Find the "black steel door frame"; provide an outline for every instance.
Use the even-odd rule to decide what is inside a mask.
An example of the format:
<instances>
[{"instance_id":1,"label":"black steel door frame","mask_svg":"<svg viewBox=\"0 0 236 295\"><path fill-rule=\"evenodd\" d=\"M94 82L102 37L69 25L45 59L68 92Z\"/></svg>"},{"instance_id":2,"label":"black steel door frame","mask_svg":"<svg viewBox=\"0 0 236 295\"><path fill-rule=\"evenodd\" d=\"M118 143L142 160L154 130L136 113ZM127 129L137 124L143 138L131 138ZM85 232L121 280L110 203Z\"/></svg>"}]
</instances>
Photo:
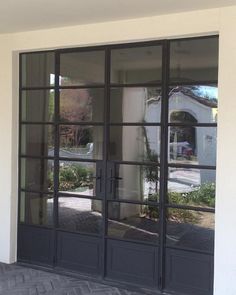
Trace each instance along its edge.
<instances>
[{"instance_id":1,"label":"black steel door frame","mask_svg":"<svg viewBox=\"0 0 236 295\"><path fill-rule=\"evenodd\" d=\"M52 228L53 232L53 244L52 263L53 267L57 266L56 256L57 250L57 244L56 240L58 228L58 208L59 186L59 162L62 158L59 155L59 128L60 124L59 111L59 97L60 89L67 88L84 88L84 86L79 87L67 86L59 86L60 60L60 54L63 53L88 51L97 50L105 50L105 82L104 87L105 91L104 110L104 120L103 124L104 132L103 155L103 160L99 162L103 172L103 179L99 179L104 190L104 196L102 200L103 204L102 209L103 222L102 243L102 259L101 278L106 279L107 251L107 239L109 239L107 235L107 220L108 216L107 183L109 181L108 166L113 161L109 161L108 157L109 129L111 125L109 121L110 97L110 89L112 85L110 81L110 72L111 50L119 48L133 48L143 46L160 45L162 48L162 80L161 84L151 84L150 86L161 87L162 91L161 118L160 124L155 124L161 128L161 141L160 166L160 199L157 205L160 211L160 229L159 227L160 237L158 247L159 275L157 284L160 291L165 290L165 267L166 259L165 255L166 251L165 239L166 233L166 208L178 207L177 205L167 204L166 196L167 194L168 168L172 166L179 168L184 167L180 164L173 164L168 163L168 128L172 125L168 121L168 99L170 86L177 86L183 83L170 83L169 78L170 52L170 42L175 40L168 40L141 42L126 44L87 47L68 49L58 49L50 51L55 53L55 87L41 87L44 89L54 89L55 93L55 122L51 124L55 127L55 142L54 169L54 223ZM27 87L22 87L22 62L20 57L20 90L19 94L20 100L20 105L19 112L21 117L22 90L30 90L33 88ZM210 169L216 169L216 166L190 165L183 165L187 168ZM21 146L19 143L19 183L20 185L21 177L21 159L25 157L21 153ZM203 85L216 84L218 81L203 81L191 82L190 84ZM116 85L114 86L127 87L140 87L144 84L134 84ZM207 127L209 124L196 123L195 127ZM197 207L183 206L179 207L194 210L200 209ZM18 229L20 226L20 208L19 206L18 217ZM214 212L214 209L201 209L201 211ZM216 36L208 36L206 37L198 37L193 39L211 38ZM22 123L29 124L32 122L23 122L19 117L20 127ZM21 141L21 128L19 128L19 137ZM18 261L24 261L19 255L18 253ZM19 197L22 190L19 185ZM90 87L96 88L98 86L91 85ZM210 126L218 126L215 124L210 124ZM148 86L146 82L144 87ZM192 38L185 38L188 40ZM35 89L42 89L36 87ZM132 123L126 125L132 125ZM133 242L136 244L139 242ZM135 200L133 203L136 204Z\"/></svg>"}]
</instances>

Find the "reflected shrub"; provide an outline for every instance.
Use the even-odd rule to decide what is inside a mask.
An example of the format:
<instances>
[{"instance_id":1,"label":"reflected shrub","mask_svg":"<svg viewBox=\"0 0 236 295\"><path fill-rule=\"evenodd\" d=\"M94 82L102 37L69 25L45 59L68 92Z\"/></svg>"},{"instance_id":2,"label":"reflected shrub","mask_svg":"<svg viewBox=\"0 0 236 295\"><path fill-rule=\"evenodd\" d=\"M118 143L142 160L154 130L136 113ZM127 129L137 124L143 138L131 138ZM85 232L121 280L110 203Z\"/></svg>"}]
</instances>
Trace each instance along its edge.
<instances>
[{"instance_id":1,"label":"reflected shrub","mask_svg":"<svg viewBox=\"0 0 236 295\"><path fill-rule=\"evenodd\" d=\"M151 219L155 219L155 220L159 218L159 211L157 207L153 205L154 206L150 205L145 205L144 208L144 213L146 217ZM152 194L154 195L149 195L148 197L148 201L151 202L157 202L158 198L159 200L159 195L157 194Z\"/></svg>"},{"instance_id":2,"label":"reflected shrub","mask_svg":"<svg viewBox=\"0 0 236 295\"><path fill-rule=\"evenodd\" d=\"M205 183L200 186L193 190L193 191L185 193L180 193L172 192L168 193L169 204L170 203L178 204L195 205L200 205L204 207L205 206L214 207L215 203L215 183Z\"/></svg>"},{"instance_id":3,"label":"reflected shrub","mask_svg":"<svg viewBox=\"0 0 236 295\"><path fill-rule=\"evenodd\" d=\"M199 189L193 191L188 194L191 201L197 204L204 205L212 207L216 206L215 205L215 183L206 183L204 184L197 188Z\"/></svg>"},{"instance_id":4,"label":"reflected shrub","mask_svg":"<svg viewBox=\"0 0 236 295\"><path fill-rule=\"evenodd\" d=\"M215 203L215 183L205 183L194 190L190 192L186 193L182 193L172 192L168 193L168 197L169 203L181 205L197 206L208 207L214 207ZM172 208L167 214L167 219L174 222L184 223L185 222L197 223L199 219L197 212L182 209ZM149 204L144 207L144 213L146 218L155 219L159 219L159 212L158 207L150 204ZM149 196L148 197L148 202L157 202L159 198L158 194L154 194Z\"/></svg>"},{"instance_id":5,"label":"reflected shrub","mask_svg":"<svg viewBox=\"0 0 236 295\"><path fill-rule=\"evenodd\" d=\"M170 221L181 223L186 222L197 223L198 221L197 215L194 212L182 209L178 209L172 208L174 209L169 210L167 214L166 218ZM144 208L144 213L146 217L147 218L151 219L156 220L159 218L159 211L157 206L151 205L146 205ZM159 197L157 194L153 194L148 197L148 201L151 202L157 202L157 201ZM182 194L175 193L175 197L180 197L178 196ZM181 197L180 200L181 202Z\"/></svg>"},{"instance_id":6,"label":"reflected shrub","mask_svg":"<svg viewBox=\"0 0 236 295\"><path fill-rule=\"evenodd\" d=\"M188 210L171 208L166 214L167 214L166 218L170 221L177 223L198 223L199 219L198 212L190 211Z\"/></svg>"},{"instance_id":7,"label":"reflected shrub","mask_svg":"<svg viewBox=\"0 0 236 295\"><path fill-rule=\"evenodd\" d=\"M53 186L54 182L53 176L54 177L53 171L48 171L48 190L50 191L51 189L51 192L54 188L54 184Z\"/></svg>"},{"instance_id":8,"label":"reflected shrub","mask_svg":"<svg viewBox=\"0 0 236 295\"><path fill-rule=\"evenodd\" d=\"M93 175L93 171L89 168L79 165L70 165L72 166L67 166L60 168L59 181L59 190L63 191L70 190L76 190L77 188L90 187L93 185L93 181L92 177Z\"/></svg>"}]
</instances>

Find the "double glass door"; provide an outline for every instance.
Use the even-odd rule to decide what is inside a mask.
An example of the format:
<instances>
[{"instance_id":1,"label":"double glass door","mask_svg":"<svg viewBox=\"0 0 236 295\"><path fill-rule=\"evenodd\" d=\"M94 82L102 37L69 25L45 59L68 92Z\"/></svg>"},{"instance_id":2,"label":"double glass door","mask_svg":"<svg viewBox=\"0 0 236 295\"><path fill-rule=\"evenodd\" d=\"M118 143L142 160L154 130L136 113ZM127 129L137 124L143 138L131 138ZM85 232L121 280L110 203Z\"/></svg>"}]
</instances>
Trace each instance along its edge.
<instances>
[{"instance_id":1,"label":"double glass door","mask_svg":"<svg viewBox=\"0 0 236 295\"><path fill-rule=\"evenodd\" d=\"M61 50L45 52L23 53L20 57L20 109L19 202L18 257L19 261L95 275L104 279L111 279L155 289L193 294L212 294L214 231L215 172L216 166L217 82L218 37L190 39Z\"/></svg>"}]
</instances>

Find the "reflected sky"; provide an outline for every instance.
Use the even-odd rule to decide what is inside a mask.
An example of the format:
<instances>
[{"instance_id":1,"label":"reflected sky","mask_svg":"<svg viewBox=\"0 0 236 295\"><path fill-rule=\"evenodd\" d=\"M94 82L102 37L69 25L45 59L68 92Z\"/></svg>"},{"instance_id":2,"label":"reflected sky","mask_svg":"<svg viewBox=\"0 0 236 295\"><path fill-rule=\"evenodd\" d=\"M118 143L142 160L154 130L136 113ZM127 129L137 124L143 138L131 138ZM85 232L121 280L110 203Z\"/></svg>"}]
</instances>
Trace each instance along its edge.
<instances>
[{"instance_id":1,"label":"reflected sky","mask_svg":"<svg viewBox=\"0 0 236 295\"><path fill-rule=\"evenodd\" d=\"M218 99L218 87L212 86L198 86L193 88L193 92L197 95L201 96L202 97L208 97L210 99Z\"/></svg>"}]
</instances>

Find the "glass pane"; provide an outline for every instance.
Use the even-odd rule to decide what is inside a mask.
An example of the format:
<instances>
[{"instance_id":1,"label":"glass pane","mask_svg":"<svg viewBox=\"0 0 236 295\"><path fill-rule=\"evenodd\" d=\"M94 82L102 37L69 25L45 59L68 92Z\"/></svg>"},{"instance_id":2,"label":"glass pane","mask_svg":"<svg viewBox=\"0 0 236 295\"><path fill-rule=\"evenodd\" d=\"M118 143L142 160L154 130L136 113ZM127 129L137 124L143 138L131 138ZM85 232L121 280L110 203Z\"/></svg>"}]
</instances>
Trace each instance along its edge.
<instances>
[{"instance_id":1,"label":"glass pane","mask_svg":"<svg viewBox=\"0 0 236 295\"><path fill-rule=\"evenodd\" d=\"M157 243L159 238L158 228L159 216L159 211L158 207L152 206L152 210L150 210L150 206L139 205L126 203L110 202L108 208L108 236L122 239L126 239L143 241Z\"/></svg>"},{"instance_id":2,"label":"glass pane","mask_svg":"<svg viewBox=\"0 0 236 295\"><path fill-rule=\"evenodd\" d=\"M114 83L124 84L133 83L159 83L162 78L162 46L146 46L146 47L118 49L111 50L111 82Z\"/></svg>"},{"instance_id":3,"label":"glass pane","mask_svg":"<svg viewBox=\"0 0 236 295\"><path fill-rule=\"evenodd\" d=\"M217 80L218 76L218 37L212 37L210 38L196 39L182 40L172 41L170 44L170 77L172 82L206 81Z\"/></svg>"},{"instance_id":4,"label":"glass pane","mask_svg":"<svg viewBox=\"0 0 236 295\"><path fill-rule=\"evenodd\" d=\"M60 125L60 157L76 158L89 159L102 159L103 155L103 127L99 126L92 126L64 125Z\"/></svg>"},{"instance_id":5,"label":"glass pane","mask_svg":"<svg viewBox=\"0 0 236 295\"><path fill-rule=\"evenodd\" d=\"M174 246L212 252L214 251L214 213L205 212L201 212L190 210L179 209L173 208L175 209L168 209L167 218L167 232L166 241L168 246Z\"/></svg>"},{"instance_id":6,"label":"glass pane","mask_svg":"<svg viewBox=\"0 0 236 295\"><path fill-rule=\"evenodd\" d=\"M54 85L55 79L55 63L54 52L45 52L43 53L30 53L22 54L22 69L21 73L22 77L22 87L43 87L47 86Z\"/></svg>"},{"instance_id":7,"label":"glass pane","mask_svg":"<svg viewBox=\"0 0 236 295\"><path fill-rule=\"evenodd\" d=\"M217 86L204 86L200 85L198 86L180 86L174 87L170 90L169 97L169 122L174 123L217 123L218 105L218 90Z\"/></svg>"},{"instance_id":8,"label":"glass pane","mask_svg":"<svg viewBox=\"0 0 236 295\"><path fill-rule=\"evenodd\" d=\"M151 161L159 164L160 146L160 128L155 126L111 126L110 129L109 159L112 160L140 161Z\"/></svg>"},{"instance_id":9,"label":"glass pane","mask_svg":"<svg viewBox=\"0 0 236 295\"><path fill-rule=\"evenodd\" d=\"M102 230L102 202L98 200L85 199L73 197L59 197L59 227L71 231L76 231L80 232L97 234L101 234Z\"/></svg>"},{"instance_id":10,"label":"glass pane","mask_svg":"<svg viewBox=\"0 0 236 295\"><path fill-rule=\"evenodd\" d=\"M64 89L60 91L60 120L64 122L103 122L104 106L104 89Z\"/></svg>"},{"instance_id":11,"label":"glass pane","mask_svg":"<svg viewBox=\"0 0 236 295\"><path fill-rule=\"evenodd\" d=\"M131 88L126 87L126 88L111 88L110 109L110 122L130 122L147 123L160 122L161 110L161 90L158 88L146 88L144 87L140 88Z\"/></svg>"},{"instance_id":12,"label":"glass pane","mask_svg":"<svg viewBox=\"0 0 236 295\"><path fill-rule=\"evenodd\" d=\"M70 192L79 195L85 195L92 196L96 195L96 178L95 180L96 172L96 164L94 163L79 162L65 161L60 161L59 178L59 191L64 192Z\"/></svg>"},{"instance_id":13,"label":"glass pane","mask_svg":"<svg viewBox=\"0 0 236 295\"><path fill-rule=\"evenodd\" d=\"M20 203L20 222L28 224L39 225L52 226L53 224L53 196L49 195L34 193L21 192Z\"/></svg>"},{"instance_id":14,"label":"glass pane","mask_svg":"<svg viewBox=\"0 0 236 295\"><path fill-rule=\"evenodd\" d=\"M215 166L216 164L216 139L217 129L214 127L196 127L186 126L182 127L178 126L174 126L169 128L169 161L173 163L193 164Z\"/></svg>"},{"instance_id":15,"label":"glass pane","mask_svg":"<svg viewBox=\"0 0 236 295\"><path fill-rule=\"evenodd\" d=\"M159 184L160 172L158 166L151 166L129 165L125 165L117 165L116 174L118 178L116 182L116 198L140 201L146 201L159 202Z\"/></svg>"},{"instance_id":16,"label":"glass pane","mask_svg":"<svg viewBox=\"0 0 236 295\"><path fill-rule=\"evenodd\" d=\"M168 187L168 197L169 203L174 203L180 205L186 205L206 207L215 207L215 186L216 172L215 170L199 169L175 168L169 168Z\"/></svg>"},{"instance_id":17,"label":"glass pane","mask_svg":"<svg viewBox=\"0 0 236 295\"><path fill-rule=\"evenodd\" d=\"M34 159L22 158L21 161L21 188L24 189L35 191L52 191L53 189L53 180L54 172L53 174L54 167L54 163L52 160L38 159Z\"/></svg>"},{"instance_id":18,"label":"glass pane","mask_svg":"<svg viewBox=\"0 0 236 295\"><path fill-rule=\"evenodd\" d=\"M105 55L104 51L86 51L88 52L83 52L65 53L60 55L60 85L65 86L78 85L104 84L105 74Z\"/></svg>"},{"instance_id":19,"label":"glass pane","mask_svg":"<svg viewBox=\"0 0 236 295\"><path fill-rule=\"evenodd\" d=\"M28 125L21 125L21 153L25 155L40 156L54 156L54 127L51 125L30 125L26 124Z\"/></svg>"},{"instance_id":20,"label":"glass pane","mask_svg":"<svg viewBox=\"0 0 236 295\"><path fill-rule=\"evenodd\" d=\"M22 121L37 122L50 122L54 120L54 91L52 90L28 90L26 91L22 91L21 118Z\"/></svg>"}]
</instances>

